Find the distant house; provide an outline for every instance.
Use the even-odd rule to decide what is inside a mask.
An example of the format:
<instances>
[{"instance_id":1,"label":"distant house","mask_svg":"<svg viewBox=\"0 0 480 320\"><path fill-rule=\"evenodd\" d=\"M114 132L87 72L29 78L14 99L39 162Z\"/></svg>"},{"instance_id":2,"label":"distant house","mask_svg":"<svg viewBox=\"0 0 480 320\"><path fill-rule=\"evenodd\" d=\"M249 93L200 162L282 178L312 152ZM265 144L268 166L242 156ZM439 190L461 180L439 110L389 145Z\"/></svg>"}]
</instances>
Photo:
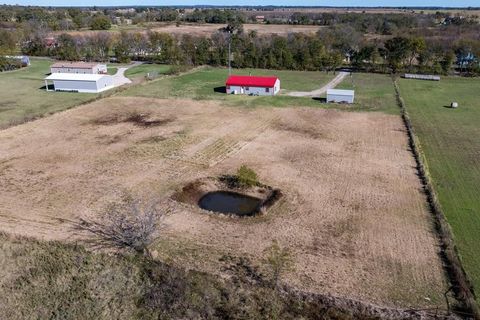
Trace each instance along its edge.
<instances>
[{"instance_id":1,"label":"distant house","mask_svg":"<svg viewBox=\"0 0 480 320\"><path fill-rule=\"evenodd\" d=\"M5 56L5 58L10 59L16 60L21 62L22 66L25 67L30 65L30 60L28 56Z\"/></svg>"},{"instance_id":2,"label":"distant house","mask_svg":"<svg viewBox=\"0 0 480 320\"><path fill-rule=\"evenodd\" d=\"M342 103L348 103L350 104L354 102L354 90L348 90L332 89L328 89L327 92L327 102Z\"/></svg>"},{"instance_id":3,"label":"distant house","mask_svg":"<svg viewBox=\"0 0 480 320\"><path fill-rule=\"evenodd\" d=\"M248 76L243 76L233 75L229 76L226 82L226 93L231 94L244 94L251 95L272 96L277 94L280 90L280 79L277 77L270 77Z\"/></svg>"},{"instance_id":4,"label":"distant house","mask_svg":"<svg viewBox=\"0 0 480 320\"><path fill-rule=\"evenodd\" d=\"M265 20L265 16L261 15L259 15L255 16L255 18L256 22L261 23L263 23Z\"/></svg>"},{"instance_id":5,"label":"distant house","mask_svg":"<svg viewBox=\"0 0 480 320\"><path fill-rule=\"evenodd\" d=\"M480 62L476 56L473 53L469 52L458 52L456 56L456 64L460 67L466 67L473 64L477 62L480 63Z\"/></svg>"},{"instance_id":6,"label":"distant house","mask_svg":"<svg viewBox=\"0 0 480 320\"><path fill-rule=\"evenodd\" d=\"M93 93L98 93L109 89L114 88L113 79L110 75L94 74L58 73L53 73L45 78L45 82L46 90L49 91L49 81L53 82L54 87L54 91L66 91L70 92Z\"/></svg>"},{"instance_id":7,"label":"distant house","mask_svg":"<svg viewBox=\"0 0 480 320\"><path fill-rule=\"evenodd\" d=\"M51 67L51 73L63 73L86 74L107 74L107 68L106 64L93 63L81 62L55 62Z\"/></svg>"},{"instance_id":8,"label":"distant house","mask_svg":"<svg viewBox=\"0 0 480 320\"><path fill-rule=\"evenodd\" d=\"M46 37L48 38L44 38L44 44L46 48L53 48L57 46L57 42L55 38L53 37Z\"/></svg>"}]
</instances>

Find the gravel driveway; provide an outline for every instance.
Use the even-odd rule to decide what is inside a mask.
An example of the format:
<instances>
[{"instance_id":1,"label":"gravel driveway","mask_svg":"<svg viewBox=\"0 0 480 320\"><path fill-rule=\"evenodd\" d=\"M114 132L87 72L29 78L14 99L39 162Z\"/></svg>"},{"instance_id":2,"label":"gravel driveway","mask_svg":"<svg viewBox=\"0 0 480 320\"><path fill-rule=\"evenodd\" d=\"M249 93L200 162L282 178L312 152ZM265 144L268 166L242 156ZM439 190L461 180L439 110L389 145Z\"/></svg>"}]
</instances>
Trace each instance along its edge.
<instances>
[{"instance_id":1,"label":"gravel driveway","mask_svg":"<svg viewBox=\"0 0 480 320\"><path fill-rule=\"evenodd\" d=\"M289 96L302 97L314 97L319 96L323 94L329 89L335 88L345 77L350 72L346 72L342 71L333 79L327 84L326 85L319 89L307 92L296 91L287 93Z\"/></svg>"}]
</instances>

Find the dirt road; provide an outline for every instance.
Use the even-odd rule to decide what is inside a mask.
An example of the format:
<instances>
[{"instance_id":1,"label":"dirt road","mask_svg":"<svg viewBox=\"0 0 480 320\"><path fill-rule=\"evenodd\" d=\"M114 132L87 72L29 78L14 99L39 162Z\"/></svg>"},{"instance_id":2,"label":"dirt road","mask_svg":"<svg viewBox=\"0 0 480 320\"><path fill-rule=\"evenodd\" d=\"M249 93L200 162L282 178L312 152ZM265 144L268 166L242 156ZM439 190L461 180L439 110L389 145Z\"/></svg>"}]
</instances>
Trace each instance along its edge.
<instances>
[{"instance_id":1,"label":"dirt road","mask_svg":"<svg viewBox=\"0 0 480 320\"><path fill-rule=\"evenodd\" d=\"M326 85L319 89L308 92L304 92L298 91L286 93L290 96L299 97L316 97L320 96L326 92L329 89L335 88L338 84L342 82L345 77L349 74L348 72L344 72L342 71L333 79Z\"/></svg>"}]
</instances>

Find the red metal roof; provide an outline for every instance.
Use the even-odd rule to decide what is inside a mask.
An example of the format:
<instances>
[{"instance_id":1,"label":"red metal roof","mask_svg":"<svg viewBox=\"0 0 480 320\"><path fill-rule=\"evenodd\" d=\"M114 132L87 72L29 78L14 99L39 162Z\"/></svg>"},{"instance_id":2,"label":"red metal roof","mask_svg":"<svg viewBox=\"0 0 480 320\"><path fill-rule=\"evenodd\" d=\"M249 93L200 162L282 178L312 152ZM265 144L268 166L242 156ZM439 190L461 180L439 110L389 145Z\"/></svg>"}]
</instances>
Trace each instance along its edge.
<instances>
[{"instance_id":1,"label":"red metal roof","mask_svg":"<svg viewBox=\"0 0 480 320\"><path fill-rule=\"evenodd\" d=\"M226 86L234 86L257 87L270 87L268 88L274 87L276 82L279 79L276 77L269 77L249 76L245 76L231 75L233 76L229 76L226 82Z\"/></svg>"}]
</instances>

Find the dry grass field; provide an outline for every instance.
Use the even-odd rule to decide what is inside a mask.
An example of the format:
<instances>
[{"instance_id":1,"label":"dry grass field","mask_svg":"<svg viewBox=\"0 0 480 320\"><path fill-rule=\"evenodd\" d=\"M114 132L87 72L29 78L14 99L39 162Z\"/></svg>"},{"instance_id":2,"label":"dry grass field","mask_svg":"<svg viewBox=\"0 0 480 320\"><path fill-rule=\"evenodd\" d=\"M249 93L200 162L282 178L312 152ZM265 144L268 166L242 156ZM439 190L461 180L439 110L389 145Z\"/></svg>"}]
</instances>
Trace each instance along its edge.
<instances>
[{"instance_id":1,"label":"dry grass field","mask_svg":"<svg viewBox=\"0 0 480 320\"><path fill-rule=\"evenodd\" d=\"M209 36L225 26L221 24L196 24L190 23L182 24L178 27L173 23L156 23L144 26L132 26L123 30L128 31L142 32L153 31L180 35L185 34L200 36ZM243 26L245 32L254 31L261 35L271 34L284 35L291 33L300 33L315 34L322 26L304 25L278 25L256 24L244 24ZM74 35L87 35L105 31L80 30L82 31L71 31L66 33ZM121 32L122 28L110 29L109 32ZM65 33L64 31L58 32L55 34Z\"/></svg>"},{"instance_id":2,"label":"dry grass field","mask_svg":"<svg viewBox=\"0 0 480 320\"><path fill-rule=\"evenodd\" d=\"M284 281L298 288L392 306L444 306L442 295L447 285L438 255L438 245L432 229L431 220L415 169L415 163L408 149L404 128L399 116L373 112L361 113L309 108L237 108L222 106L213 101L196 101L188 99L167 99L116 97L102 100L23 125L0 131L0 230L39 238L66 240L79 236L72 233L68 220L98 213L108 202L117 200L125 190L141 198L155 198L168 212L164 236L153 248L155 256L189 268L222 274L222 256L246 256L259 265L265 251L275 240L290 250L295 262L295 269L284 276ZM242 163L254 169L263 183L282 190L284 197L264 215L243 219L216 215L172 200L172 194L194 179L235 172Z\"/></svg>"}]
</instances>

